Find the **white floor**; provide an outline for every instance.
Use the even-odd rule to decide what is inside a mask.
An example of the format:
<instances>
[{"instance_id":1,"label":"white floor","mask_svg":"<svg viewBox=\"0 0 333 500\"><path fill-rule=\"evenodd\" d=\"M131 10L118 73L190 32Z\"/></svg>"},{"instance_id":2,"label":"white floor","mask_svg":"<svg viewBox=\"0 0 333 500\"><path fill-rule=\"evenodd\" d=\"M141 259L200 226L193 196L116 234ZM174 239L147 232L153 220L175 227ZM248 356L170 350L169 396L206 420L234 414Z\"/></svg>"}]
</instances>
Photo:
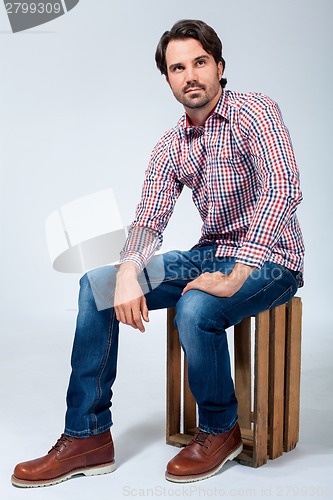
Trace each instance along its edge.
<instances>
[{"instance_id":1,"label":"white floor","mask_svg":"<svg viewBox=\"0 0 333 500\"><path fill-rule=\"evenodd\" d=\"M78 477L53 487L24 490L11 486L10 477L15 463L45 454L62 432L65 407L65 394L69 372L69 359L76 311L67 311L63 316L46 314L42 317L21 319L9 317L1 336L1 407L0 414L2 430L1 442L0 497L7 500L20 498L35 499L87 500L95 497L99 500L128 498L234 498L333 498L332 427L333 418L331 361L333 352L329 332L312 346L315 329L306 324L303 329L301 424L300 442L295 450L257 469L242 466L234 462L228 463L218 475L208 480L182 486L164 480L165 465L178 450L165 444L165 312L153 312L147 333L143 335L126 328L122 330L120 348L118 377L115 385L113 416L115 425L112 430L116 448L117 470L112 474L90 478Z\"/></svg>"}]
</instances>

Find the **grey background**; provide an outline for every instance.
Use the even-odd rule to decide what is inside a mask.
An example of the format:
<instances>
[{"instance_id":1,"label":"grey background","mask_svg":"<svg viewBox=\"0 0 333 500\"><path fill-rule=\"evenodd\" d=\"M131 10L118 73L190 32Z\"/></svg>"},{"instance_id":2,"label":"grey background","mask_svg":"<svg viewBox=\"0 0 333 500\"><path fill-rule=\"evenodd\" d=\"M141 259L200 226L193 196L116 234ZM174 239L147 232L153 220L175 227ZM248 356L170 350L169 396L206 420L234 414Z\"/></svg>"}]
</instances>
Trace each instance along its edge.
<instances>
[{"instance_id":1,"label":"grey background","mask_svg":"<svg viewBox=\"0 0 333 500\"><path fill-rule=\"evenodd\" d=\"M256 471L235 465L228 466L226 472L199 486L206 489L220 487L232 497L232 488L254 488L256 496L262 496L265 487L270 496L296 496L296 490L288 494L287 486L308 488L304 492L311 497L310 486L322 487L324 497L332 472L332 385L331 252L332 175L331 171L332 115L332 24L333 5L330 0L205 0L156 2L147 0L122 2L81 0L73 10L52 22L25 32L12 35L5 9L0 10L0 100L1 322L0 356L2 445L7 458L0 471L2 487L10 499L23 494L42 498L89 498L94 491L104 498L126 496L125 485L135 489L159 486L173 489L169 496L177 494L176 487L163 481L164 465L178 450L164 445L165 337L165 312L153 312L145 336L123 327L120 348L119 375L115 386L114 425L119 470L111 476L70 481L54 488L22 493L9 486L9 477L16 462L46 453L62 431L71 347L75 322L79 275L56 274L49 262L44 232L44 222L49 213L66 202L108 187L113 187L125 224L130 223L140 194L144 171L152 148L165 130L175 124L182 111L154 64L154 51L160 35L177 20L186 17L203 19L214 27L222 38L229 89L260 91L278 101L291 135L301 174L304 202L298 211L307 247L305 286L299 293L304 302L301 441L294 452ZM164 249L187 248L199 238L200 222L190 199L190 192L184 191L165 235Z\"/></svg>"}]
</instances>

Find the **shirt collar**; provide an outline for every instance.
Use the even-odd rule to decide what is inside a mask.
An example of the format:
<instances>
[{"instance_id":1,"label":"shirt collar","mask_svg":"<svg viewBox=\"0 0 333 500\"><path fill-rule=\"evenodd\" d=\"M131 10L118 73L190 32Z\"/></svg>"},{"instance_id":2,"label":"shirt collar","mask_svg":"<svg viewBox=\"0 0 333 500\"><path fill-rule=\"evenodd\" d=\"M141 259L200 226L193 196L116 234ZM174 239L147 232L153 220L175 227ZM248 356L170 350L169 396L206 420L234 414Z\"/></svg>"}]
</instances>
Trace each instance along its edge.
<instances>
[{"instance_id":1,"label":"shirt collar","mask_svg":"<svg viewBox=\"0 0 333 500\"><path fill-rule=\"evenodd\" d=\"M223 88L221 96L215 108L214 114L217 114L221 116L227 120L229 120L229 107L227 91L226 92Z\"/></svg>"},{"instance_id":2,"label":"shirt collar","mask_svg":"<svg viewBox=\"0 0 333 500\"><path fill-rule=\"evenodd\" d=\"M218 115L227 120L229 119L229 109L227 91L223 90L220 98L215 108L212 112L207 119L214 115ZM189 121L188 117L186 113L184 113L177 124L179 128L184 130L188 128L194 128ZM201 127L194 127L197 128L203 128Z\"/></svg>"}]
</instances>

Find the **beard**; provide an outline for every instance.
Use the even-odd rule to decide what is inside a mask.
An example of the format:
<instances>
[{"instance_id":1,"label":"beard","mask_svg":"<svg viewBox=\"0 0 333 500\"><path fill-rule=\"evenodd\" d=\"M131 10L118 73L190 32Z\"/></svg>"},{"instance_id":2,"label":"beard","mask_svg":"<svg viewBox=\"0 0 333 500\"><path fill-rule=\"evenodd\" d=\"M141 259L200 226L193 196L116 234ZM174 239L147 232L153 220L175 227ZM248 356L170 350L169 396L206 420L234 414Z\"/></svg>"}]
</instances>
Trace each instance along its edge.
<instances>
[{"instance_id":1,"label":"beard","mask_svg":"<svg viewBox=\"0 0 333 500\"><path fill-rule=\"evenodd\" d=\"M198 92L193 91L189 93L183 93L181 103L185 106L191 109L194 109L203 107L208 103L210 102L211 98L204 87L202 87L202 91Z\"/></svg>"},{"instance_id":2,"label":"beard","mask_svg":"<svg viewBox=\"0 0 333 500\"><path fill-rule=\"evenodd\" d=\"M177 92L172 91L176 99L184 106L191 109L197 109L201 108L205 106L212 100L216 97L221 88L219 80L217 74L217 79L214 83L209 86L204 85L197 82L192 82L186 85L181 91ZM190 89L201 89L197 91L194 90L189 93Z\"/></svg>"}]
</instances>

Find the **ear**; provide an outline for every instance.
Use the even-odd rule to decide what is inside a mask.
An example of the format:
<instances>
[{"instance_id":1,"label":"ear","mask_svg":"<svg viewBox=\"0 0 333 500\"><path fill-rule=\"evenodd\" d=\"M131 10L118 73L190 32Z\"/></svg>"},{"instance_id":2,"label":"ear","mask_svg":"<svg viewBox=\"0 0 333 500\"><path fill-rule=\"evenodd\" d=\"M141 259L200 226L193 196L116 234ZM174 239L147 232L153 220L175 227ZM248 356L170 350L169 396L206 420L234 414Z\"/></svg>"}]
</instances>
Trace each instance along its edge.
<instances>
[{"instance_id":1,"label":"ear","mask_svg":"<svg viewBox=\"0 0 333 500\"><path fill-rule=\"evenodd\" d=\"M168 77L166 74L165 79L166 81L171 88L171 85Z\"/></svg>"},{"instance_id":2,"label":"ear","mask_svg":"<svg viewBox=\"0 0 333 500\"><path fill-rule=\"evenodd\" d=\"M219 79L220 81L221 79L222 78L224 69L222 61L218 61L220 62L217 64Z\"/></svg>"}]
</instances>

